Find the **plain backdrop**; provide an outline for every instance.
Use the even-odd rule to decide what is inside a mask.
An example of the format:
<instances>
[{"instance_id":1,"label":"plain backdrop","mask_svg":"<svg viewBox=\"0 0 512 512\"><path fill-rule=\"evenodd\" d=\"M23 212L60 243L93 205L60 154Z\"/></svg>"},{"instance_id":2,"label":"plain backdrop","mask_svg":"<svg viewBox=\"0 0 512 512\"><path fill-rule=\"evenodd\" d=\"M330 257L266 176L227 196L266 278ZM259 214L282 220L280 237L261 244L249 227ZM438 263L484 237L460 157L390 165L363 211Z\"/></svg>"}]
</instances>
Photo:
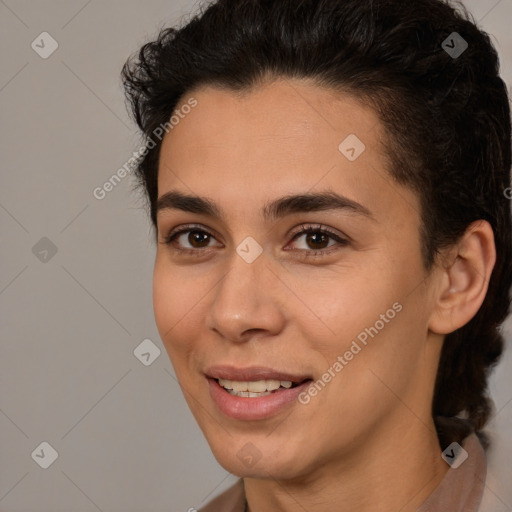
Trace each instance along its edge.
<instances>
[{"instance_id":1,"label":"plain backdrop","mask_svg":"<svg viewBox=\"0 0 512 512\"><path fill-rule=\"evenodd\" d=\"M199 4L185 0L66 0L0 0L0 117L1 121L0 268L0 510L4 512L184 511L197 508L237 480L217 464L185 402L156 328L152 308L152 271L155 252L149 220L130 177L124 179L100 201L92 193L114 174L140 145L140 138L126 110L119 74L125 59L165 26L177 24ZM497 413L491 424L500 448L491 453L493 464L488 484L509 511L512 507L512 408L512 360L509 348L490 382ZM483 29L490 33L500 54L503 80L512 84L512 0L469 0L465 2ZM506 333L510 342L512 327L509 320ZM58 49L43 58L57 43Z\"/></svg>"}]
</instances>

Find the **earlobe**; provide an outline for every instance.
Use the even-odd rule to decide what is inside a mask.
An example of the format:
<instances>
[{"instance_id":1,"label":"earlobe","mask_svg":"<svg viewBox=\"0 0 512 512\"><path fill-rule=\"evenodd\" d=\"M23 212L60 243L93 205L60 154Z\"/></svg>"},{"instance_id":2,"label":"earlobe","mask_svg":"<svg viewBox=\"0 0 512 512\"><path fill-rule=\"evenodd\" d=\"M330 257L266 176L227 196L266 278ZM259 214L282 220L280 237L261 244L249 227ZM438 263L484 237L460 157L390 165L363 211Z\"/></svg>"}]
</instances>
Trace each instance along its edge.
<instances>
[{"instance_id":1,"label":"earlobe","mask_svg":"<svg viewBox=\"0 0 512 512\"><path fill-rule=\"evenodd\" d=\"M448 263L443 268L435 305L429 323L429 329L438 334L448 334L467 324L476 314L484 301L488 288L490 277L496 261L496 253L493 230L488 221L480 220L472 223L467 229L461 240L445 254L445 259Z\"/></svg>"}]
</instances>

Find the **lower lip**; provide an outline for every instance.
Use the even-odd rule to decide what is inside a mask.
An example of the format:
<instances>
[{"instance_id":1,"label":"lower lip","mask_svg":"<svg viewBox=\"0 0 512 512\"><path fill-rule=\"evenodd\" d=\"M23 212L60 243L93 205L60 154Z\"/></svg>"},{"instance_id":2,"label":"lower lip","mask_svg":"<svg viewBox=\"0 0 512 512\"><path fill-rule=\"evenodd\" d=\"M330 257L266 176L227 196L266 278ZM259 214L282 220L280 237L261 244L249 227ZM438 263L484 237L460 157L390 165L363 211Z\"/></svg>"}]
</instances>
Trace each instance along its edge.
<instances>
[{"instance_id":1,"label":"lower lip","mask_svg":"<svg viewBox=\"0 0 512 512\"><path fill-rule=\"evenodd\" d=\"M267 418L277 413L297 400L298 396L313 382L309 380L293 388L284 389L261 397L240 397L229 394L214 378L208 378L210 395L222 413L231 418L241 420L258 420Z\"/></svg>"}]
</instances>

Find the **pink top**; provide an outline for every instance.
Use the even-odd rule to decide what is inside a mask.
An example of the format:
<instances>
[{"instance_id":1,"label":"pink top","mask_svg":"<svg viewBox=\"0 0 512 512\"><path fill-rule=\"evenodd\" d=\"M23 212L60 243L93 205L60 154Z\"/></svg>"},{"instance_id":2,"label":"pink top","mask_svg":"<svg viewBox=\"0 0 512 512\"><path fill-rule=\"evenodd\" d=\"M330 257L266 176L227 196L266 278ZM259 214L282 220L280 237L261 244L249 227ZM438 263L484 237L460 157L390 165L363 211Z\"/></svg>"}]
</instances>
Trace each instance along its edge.
<instances>
[{"instance_id":1,"label":"pink top","mask_svg":"<svg viewBox=\"0 0 512 512\"><path fill-rule=\"evenodd\" d=\"M490 509L485 510L480 508L484 491L487 467L485 452L476 434L472 433L463 442L463 447L468 453L468 458L457 468L450 467L442 481L419 508L416 512L495 512ZM235 484L201 508L198 512L245 512L245 500L243 486L243 481L241 477Z\"/></svg>"}]
</instances>

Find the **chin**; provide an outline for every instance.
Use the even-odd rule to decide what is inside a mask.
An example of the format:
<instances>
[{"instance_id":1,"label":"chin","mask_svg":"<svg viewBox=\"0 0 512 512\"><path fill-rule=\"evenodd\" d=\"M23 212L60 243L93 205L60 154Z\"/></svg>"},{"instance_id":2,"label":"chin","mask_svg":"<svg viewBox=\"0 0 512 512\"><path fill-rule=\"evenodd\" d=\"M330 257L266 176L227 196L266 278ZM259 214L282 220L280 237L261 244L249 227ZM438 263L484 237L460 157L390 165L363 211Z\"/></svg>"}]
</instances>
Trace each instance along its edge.
<instances>
[{"instance_id":1,"label":"chin","mask_svg":"<svg viewBox=\"0 0 512 512\"><path fill-rule=\"evenodd\" d=\"M222 440L210 444L213 454L220 465L226 470L239 477L247 477L263 479L276 479L285 480L300 477L304 463L304 450L294 453L289 446L284 451L282 442L277 443L267 441L263 438L250 440L250 436L244 436L240 438L223 436ZM300 461L301 467L297 466Z\"/></svg>"}]
</instances>

